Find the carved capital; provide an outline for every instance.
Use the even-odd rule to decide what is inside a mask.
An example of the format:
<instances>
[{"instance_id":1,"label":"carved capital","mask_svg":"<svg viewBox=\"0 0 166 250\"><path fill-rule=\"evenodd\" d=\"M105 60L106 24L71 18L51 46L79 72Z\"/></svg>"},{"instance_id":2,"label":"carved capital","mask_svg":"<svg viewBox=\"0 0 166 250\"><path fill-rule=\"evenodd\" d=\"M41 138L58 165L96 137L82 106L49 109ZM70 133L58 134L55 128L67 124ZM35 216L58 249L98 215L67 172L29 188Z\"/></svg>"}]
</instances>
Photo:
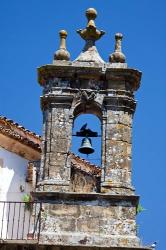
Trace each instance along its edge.
<instances>
[{"instance_id":1,"label":"carved capital","mask_svg":"<svg viewBox=\"0 0 166 250\"><path fill-rule=\"evenodd\" d=\"M86 103L89 102L94 101L96 97L96 93L94 91L90 91L82 90L84 91L80 91L80 99L81 101Z\"/></svg>"},{"instance_id":2,"label":"carved capital","mask_svg":"<svg viewBox=\"0 0 166 250\"><path fill-rule=\"evenodd\" d=\"M41 109L44 110L51 107L57 107L55 106L59 107L70 108L72 104L73 98L73 96L69 95L45 95L41 97Z\"/></svg>"}]
</instances>

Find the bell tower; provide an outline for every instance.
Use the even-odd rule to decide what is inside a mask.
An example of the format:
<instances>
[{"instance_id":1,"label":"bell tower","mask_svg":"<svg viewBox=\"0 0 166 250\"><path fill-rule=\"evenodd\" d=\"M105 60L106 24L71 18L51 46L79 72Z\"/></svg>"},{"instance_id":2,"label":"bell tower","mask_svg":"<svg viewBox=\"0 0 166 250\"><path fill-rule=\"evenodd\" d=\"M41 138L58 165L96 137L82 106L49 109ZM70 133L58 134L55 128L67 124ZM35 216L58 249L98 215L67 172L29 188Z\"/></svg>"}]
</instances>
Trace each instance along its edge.
<instances>
[{"instance_id":1,"label":"bell tower","mask_svg":"<svg viewBox=\"0 0 166 250\"><path fill-rule=\"evenodd\" d=\"M136 209L139 199L135 194L131 181L132 138L132 121L136 106L134 98L134 93L139 87L142 73L134 69L128 68L125 56L122 51L122 33L115 34L115 50L109 57L109 62L104 62L97 50L96 43L106 32L96 29L95 20L97 13L95 9L90 8L86 11L87 23L86 28L77 31L81 38L85 40L85 45L81 53L74 61L70 61L70 54L67 50L66 45L67 31L60 30L60 48L55 52L52 64L45 65L38 68L38 80L43 89L43 94L41 98L41 107L43 114L43 129L42 154L39 178L37 182L37 189L34 195L35 199L43 202L41 228L39 245L49 245L56 248L82 248L86 246L93 249L95 247L115 249L149 249L142 246L136 232ZM102 126L102 163L100 168L89 163L71 153L72 131L74 119L81 114L94 114L100 119ZM81 183L79 190L73 189L73 166L82 173L86 171L86 176L92 175L86 179L84 188L81 189ZM90 185L88 180L95 181L96 189L86 189L85 185Z\"/></svg>"}]
</instances>

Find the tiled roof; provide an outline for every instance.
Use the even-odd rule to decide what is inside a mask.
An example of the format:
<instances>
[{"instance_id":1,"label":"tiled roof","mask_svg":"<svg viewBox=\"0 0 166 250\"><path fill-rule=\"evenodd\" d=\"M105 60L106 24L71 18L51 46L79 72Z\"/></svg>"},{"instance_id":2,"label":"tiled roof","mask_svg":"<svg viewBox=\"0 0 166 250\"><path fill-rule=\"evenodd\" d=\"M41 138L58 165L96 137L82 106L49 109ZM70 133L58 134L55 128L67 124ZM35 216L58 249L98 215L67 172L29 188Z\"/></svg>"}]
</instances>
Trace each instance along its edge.
<instances>
[{"instance_id":1,"label":"tiled roof","mask_svg":"<svg viewBox=\"0 0 166 250\"><path fill-rule=\"evenodd\" d=\"M4 135L20 142L40 152L41 150L40 146L41 142L41 137L38 135L30 131L12 120L7 118L3 116L0 116L0 133Z\"/></svg>"},{"instance_id":2,"label":"tiled roof","mask_svg":"<svg viewBox=\"0 0 166 250\"><path fill-rule=\"evenodd\" d=\"M80 169L80 170L92 175L97 176L95 177L100 177L101 175L101 169L100 167L95 165L95 164L90 163L90 162L85 160L78 156L73 153L70 152L69 156L70 156L72 164L72 166L78 169Z\"/></svg>"}]
</instances>

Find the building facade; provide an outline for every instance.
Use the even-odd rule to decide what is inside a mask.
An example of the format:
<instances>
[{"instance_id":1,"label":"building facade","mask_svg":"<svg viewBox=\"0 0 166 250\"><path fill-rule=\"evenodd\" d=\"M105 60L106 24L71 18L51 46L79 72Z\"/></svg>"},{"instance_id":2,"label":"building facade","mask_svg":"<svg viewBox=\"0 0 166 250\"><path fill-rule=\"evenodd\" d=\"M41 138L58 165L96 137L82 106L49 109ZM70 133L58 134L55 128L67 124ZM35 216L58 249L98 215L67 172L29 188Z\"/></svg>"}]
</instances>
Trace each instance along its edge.
<instances>
[{"instance_id":1,"label":"building facade","mask_svg":"<svg viewBox=\"0 0 166 250\"><path fill-rule=\"evenodd\" d=\"M85 40L85 46L80 54L74 61L70 61L70 54L67 50L66 45L67 31L60 30L60 48L55 52L53 63L38 68L38 80L43 89L43 94L41 98L41 106L43 114L43 133L41 145L41 163L37 174L36 187L32 194L35 206L30 206L29 213L35 218L32 227L30 224L27 239L17 240L13 243L8 241L2 241L4 249L15 249L73 249L103 249L108 248L114 250L151 249L142 245L137 235L136 215L139 198L135 193L131 178L132 140L132 121L136 106L133 93L140 87L141 73L137 70L128 68L125 56L122 52L121 44L123 35L119 32L115 36L115 50L109 57L109 62L104 62L97 50L95 43L103 36L105 32L96 28L95 21L97 14L95 9L91 8L86 11L87 23L86 28L77 31L81 38ZM71 153L73 121L81 114L94 114L100 119L102 127L102 163L100 168Z\"/></svg>"}]
</instances>

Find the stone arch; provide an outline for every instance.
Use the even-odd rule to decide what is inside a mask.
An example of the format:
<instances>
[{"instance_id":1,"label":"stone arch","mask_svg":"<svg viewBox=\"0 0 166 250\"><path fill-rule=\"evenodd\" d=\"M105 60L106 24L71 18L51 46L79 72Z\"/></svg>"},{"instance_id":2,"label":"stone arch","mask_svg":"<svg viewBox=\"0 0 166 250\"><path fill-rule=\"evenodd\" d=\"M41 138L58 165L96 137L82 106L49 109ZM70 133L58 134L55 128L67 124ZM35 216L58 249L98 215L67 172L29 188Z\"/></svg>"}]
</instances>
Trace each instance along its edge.
<instances>
[{"instance_id":1,"label":"stone arch","mask_svg":"<svg viewBox=\"0 0 166 250\"><path fill-rule=\"evenodd\" d=\"M103 114L101 106L98 102L94 101L88 102L83 102L79 101L81 102L77 103L73 109L73 123L75 119L75 118L82 114L89 114L96 115L102 123L102 120Z\"/></svg>"},{"instance_id":2,"label":"stone arch","mask_svg":"<svg viewBox=\"0 0 166 250\"><path fill-rule=\"evenodd\" d=\"M85 102L81 100L74 104L76 105L73 105L72 116L71 115L72 119L73 131L74 129L74 125L77 118L83 115L93 115L89 118L88 116L87 120L92 119L92 124L97 123L98 128L97 130L91 126L90 130L91 129L96 132L98 131L98 135L100 135L100 139L98 139L98 143L100 143L97 151L98 153L98 158L100 158L100 162L98 159L98 163L95 163L100 166L102 165L102 147L103 121L103 114L101 104L93 100L94 101L89 101ZM94 140L95 142L97 138L93 138L92 146L95 145ZM88 121L86 120L82 120L84 121L82 124L82 125ZM71 146L73 147L73 136ZM94 115L97 118L93 118ZM97 119L95 122L94 119ZM89 126L89 121L88 124ZM97 121L98 119L98 123ZM99 127L100 125L100 129ZM80 141L79 143L81 143ZM96 158L96 155L95 156Z\"/></svg>"}]
</instances>

